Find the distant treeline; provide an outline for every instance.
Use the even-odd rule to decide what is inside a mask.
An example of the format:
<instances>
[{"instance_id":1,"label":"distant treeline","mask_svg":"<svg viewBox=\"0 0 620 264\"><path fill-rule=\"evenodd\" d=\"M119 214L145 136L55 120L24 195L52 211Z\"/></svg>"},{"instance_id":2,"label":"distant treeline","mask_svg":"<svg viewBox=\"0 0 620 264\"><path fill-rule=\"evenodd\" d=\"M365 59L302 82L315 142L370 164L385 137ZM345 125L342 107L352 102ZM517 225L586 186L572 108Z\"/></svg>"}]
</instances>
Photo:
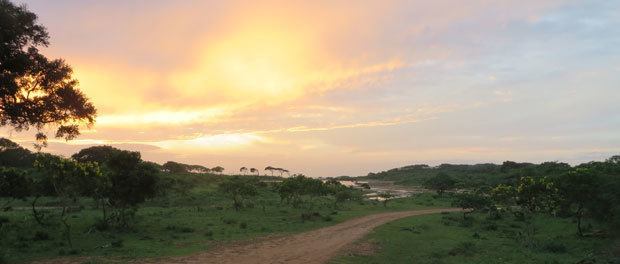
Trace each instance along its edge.
<instances>
[{"instance_id":1,"label":"distant treeline","mask_svg":"<svg viewBox=\"0 0 620 264\"><path fill-rule=\"evenodd\" d=\"M519 178L526 176L536 177L539 176L555 176L565 174L576 167L593 165L605 162L600 162L594 161L576 166L572 166L566 163L558 162L545 162L538 164L524 162L506 161L501 164L486 163L470 165L466 164L443 164L436 166L431 166L424 164L411 165L375 173L370 172L367 176L355 177L355 179L368 179L394 181L396 184L414 186L422 186L426 184L428 180L438 175L448 175L456 181L456 188L465 188L478 187L483 185L490 186L495 186L499 184L513 184L517 182ZM610 159L617 159L619 156L615 156ZM340 177L343 178L353 178L351 177Z\"/></svg>"}]
</instances>

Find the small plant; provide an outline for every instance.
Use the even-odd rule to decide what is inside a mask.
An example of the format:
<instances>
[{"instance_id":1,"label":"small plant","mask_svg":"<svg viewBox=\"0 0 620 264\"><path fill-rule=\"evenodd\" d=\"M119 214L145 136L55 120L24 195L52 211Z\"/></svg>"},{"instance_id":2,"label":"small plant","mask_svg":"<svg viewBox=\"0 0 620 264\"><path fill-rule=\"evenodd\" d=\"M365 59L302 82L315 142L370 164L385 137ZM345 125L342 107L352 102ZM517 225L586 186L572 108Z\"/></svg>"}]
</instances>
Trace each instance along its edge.
<instances>
[{"instance_id":1,"label":"small plant","mask_svg":"<svg viewBox=\"0 0 620 264\"><path fill-rule=\"evenodd\" d=\"M195 230L193 228L189 227L180 227L173 225L168 225L166 228L167 230L176 232L185 233L193 233Z\"/></svg>"},{"instance_id":2,"label":"small plant","mask_svg":"<svg viewBox=\"0 0 620 264\"><path fill-rule=\"evenodd\" d=\"M477 251L476 245L472 242L461 242L455 247L451 250L449 251L449 255L454 256L462 255L463 256L470 256L474 255Z\"/></svg>"},{"instance_id":3,"label":"small plant","mask_svg":"<svg viewBox=\"0 0 620 264\"><path fill-rule=\"evenodd\" d=\"M205 232L205 236L208 237L212 237L214 233L212 232L214 231L208 230Z\"/></svg>"},{"instance_id":4,"label":"small plant","mask_svg":"<svg viewBox=\"0 0 620 264\"><path fill-rule=\"evenodd\" d=\"M243 222L242 221L239 225L239 228L242 229L246 229L247 227L247 223Z\"/></svg>"},{"instance_id":5,"label":"small plant","mask_svg":"<svg viewBox=\"0 0 620 264\"><path fill-rule=\"evenodd\" d=\"M47 232L41 231L36 231L33 238L34 241L40 241L49 240L50 238L49 234Z\"/></svg>"},{"instance_id":6,"label":"small plant","mask_svg":"<svg viewBox=\"0 0 620 264\"><path fill-rule=\"evenodd\" d=\"M329 215L324 216L322 217L323 221L328 222L330 222L334 219Z\"/></svg>"},{"instance_id":7,"label":"small plant","mask_svg":"<svg viewBox=\"0 0 620 264\"><path fill-rule=\"evenodd\" d=\"M109 223L103 219L98 219L93 225L94 228L98 231L105 231L109 229Z\"/></svg>"},{"instance_id":8,"label":"small plant","mask_svg":"<svg viewBox=\"0 0 620 264\"><path fill-rule=\"evenodd\" d=\"M225 218L221 220L224 221L222 222L228 225L232 225L237 223L237 221L235 219Z\"/></svg>"},{"instance_id":9,"label":"small plant","mask_svg":"<svg viewBox=\"0 0 620 264\"><path fill-rule=\"evenodd\" d=\"M496 223L486 220L488 221L484 221L481 226L482 229L488 231L496 231L498 229L498 225Z\"/></svg>"},{"instance_id":10,"label":"small plant","mask_svg":"<svg viewBox=\"0 0 620 264\"><path fill-rule=\"evenodd\" d=\"M542 245L542 249L547 252L558 254L559 253L566 253L567 251L567 249L565 245L558 241L554 240L549 240Z\"/></svg>"},{"instance_id":11,"label":"small plant","mask_svg":"<svg viewBox=\"0 0 620 264\"><path fill-rule=\"evenodd\" d=\"M123 247L123 241L122 239L118 239L116 240L111 242L111 246L115 248L119 248Z\"/></svg>"}]
</instances>

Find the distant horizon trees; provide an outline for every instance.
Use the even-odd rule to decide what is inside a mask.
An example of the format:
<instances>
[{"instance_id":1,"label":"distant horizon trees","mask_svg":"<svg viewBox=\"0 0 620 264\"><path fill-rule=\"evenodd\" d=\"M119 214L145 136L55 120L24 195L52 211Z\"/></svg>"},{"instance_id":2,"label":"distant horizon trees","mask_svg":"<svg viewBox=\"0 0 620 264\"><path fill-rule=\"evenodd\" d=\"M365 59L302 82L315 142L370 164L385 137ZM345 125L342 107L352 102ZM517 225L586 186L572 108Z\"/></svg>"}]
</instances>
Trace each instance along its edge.
<instances>
[{"instance_id":1,"label":"distant horizon trees","mask_svg":"<svg viewBox=\"0 0 620 264\"><path fill-rule=\"evenodd\" d=\"M280 177L282 177L285 172L288 176L290 176L290 172L288 170L281 168L279 168L271 166L266 166L264 170L266 171L270 171L271 172L271 176L275 176L273 175L274 171L275 171L280 173Z\"/></svg>"},{"instance_id":2,"label":"distant horizon trees","mask_svg":"<svg viewBox=\"0 0 620 264\"><path fill-rule=\"evenodd\" d=\"M220 166L216 166L216 167L211 168L211 171L215 172L221 175L225 169L226 168L224 168Z\"/></svg>"},{"instance_id":3,"label":"distant horizon trees","mask_svg":"<svg viewBox=\"0 0 620 264\"><path fill-rule=\"evenodd\" d=\"M260 177L260 173L258 169L254 168L250 168L250 172L252 173L256 173L258 177L259 175Z\"/></svg>"}]
</instances>

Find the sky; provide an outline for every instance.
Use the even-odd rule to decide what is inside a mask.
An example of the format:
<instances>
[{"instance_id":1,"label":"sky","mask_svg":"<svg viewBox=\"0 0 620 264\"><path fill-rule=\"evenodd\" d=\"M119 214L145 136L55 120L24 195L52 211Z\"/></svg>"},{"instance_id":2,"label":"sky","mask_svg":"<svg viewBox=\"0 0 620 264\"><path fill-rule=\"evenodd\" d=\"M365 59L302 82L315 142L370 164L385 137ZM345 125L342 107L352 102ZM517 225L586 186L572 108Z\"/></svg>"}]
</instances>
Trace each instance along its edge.
<instances>
[{"instance_id":1,"label":"sky","mask_svg":"<svg viewBox=\"0 0 620 264\"><path fill-rule=\"evenodd\" d=\"M72 66L81 88L99 110L96 124L74 141L52 140L45 151L68 155L88 146L104 144L141 152L144 159L162 163L169 160L212 167L220 165L232 174L242 166L261 168L273 166L312 176L360 175L411 164L476 163L510 160L531 162L556 161L575 163L603 159L620 152L620 1L508 1L188 1L133 0L123 1L65 0L14 0L36 13L51 35L51 45L42 52L50 58L63 58ZM33 138L31 132L20 133L4 128L1 134L29 146Z\"/></svg>"}]
</instances>

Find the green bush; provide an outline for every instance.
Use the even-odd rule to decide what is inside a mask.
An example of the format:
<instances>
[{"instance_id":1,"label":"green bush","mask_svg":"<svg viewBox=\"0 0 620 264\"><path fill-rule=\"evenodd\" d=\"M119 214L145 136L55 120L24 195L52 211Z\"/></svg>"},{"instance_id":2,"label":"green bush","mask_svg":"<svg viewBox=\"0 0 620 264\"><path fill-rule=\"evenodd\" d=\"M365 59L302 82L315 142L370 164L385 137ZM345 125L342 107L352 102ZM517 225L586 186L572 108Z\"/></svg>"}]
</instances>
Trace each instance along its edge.
<instances>
[{"instance_id":1,"label":"green bush","mask_svg":"<svg viewBox=\"0 0 620 264\"><path fill-rule=\"evenodd\" d=\"M193 233L195 230L193 228L189 227L181 227L174 225L168 225L166 228L167 230L176 232L185 233Z\"/></svg>"},{"instance_id":2,"label":"green bush","mask_svg":"<svg viewBox=\"0 0 620 264\"><path fill-rule=\"evenodd\" d=\"M547 252L559 254L557 253L565 253L568 251L567 250L566 246L562 243L558 241L554 240L549 240L542 244L542 249Z\"/></svg>"},{"instance_id":3,"label":"green bush","mask_svg":"<svg viewBox=\"0 0 620 264\"><path fill-rule=\"evenodd\" d=\"M40 241L49 240L50 238L49 234L47 232L43 231L36 231L33 238L34 241Z\"/></svg>"},{"instance_id":4,"label":"green bush","mask_svg":"<svg viewBox=\"0 0 620 264\"><path fill-rule=\"evenodd\" d=\"M474 255L477 251L476 245L472 242L466 241L468 242L462 242L448 252L450 256L470 256Z\"/></svg>"},{"instance_id":5,"label":"green bush","mask_svg":"<svg viewBox=\"0 0 620 264\"><path fill-rule=\"evenodd\" d=\"M122 239L118 239L116 240L112 242L111 241L111 246L115 248L119 248L123 247L123 241Z\"/></svg>"}]
</instances>

